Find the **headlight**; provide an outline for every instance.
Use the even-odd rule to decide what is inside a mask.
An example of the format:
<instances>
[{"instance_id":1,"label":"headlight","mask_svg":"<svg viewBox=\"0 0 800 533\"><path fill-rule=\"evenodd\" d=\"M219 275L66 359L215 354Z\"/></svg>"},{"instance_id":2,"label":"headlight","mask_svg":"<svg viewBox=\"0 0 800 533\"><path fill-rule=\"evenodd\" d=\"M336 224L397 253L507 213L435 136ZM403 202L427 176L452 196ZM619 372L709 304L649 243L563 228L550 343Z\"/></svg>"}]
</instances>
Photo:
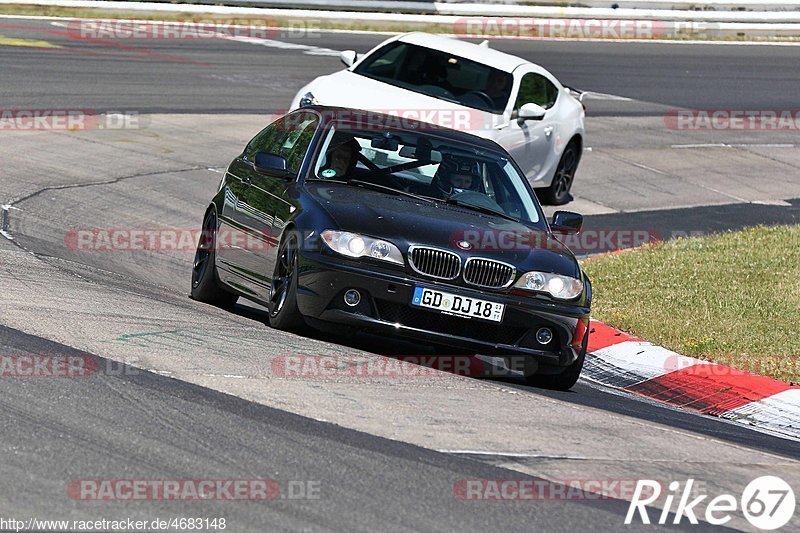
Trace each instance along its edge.
<instances>
[{"instance_id":1,"label":"headlight","mask_svg":"<svg viewBox=\"0 0 800 533\"><path fill-rule=\"evenodd\" d=\"M331 230L325 230L321 234L323 240L330 249L345 256L357 258L364 257L370 257L403 265L404 263L402 255L398 248L393 244L387 241L353 233Z\"/></svg>"},{"instance_id":2,"label":"headlight","mask_svg":"<svg viewBox=\"0 0 800 533\"><path fill-rule=\"evenodd\" d=\"M319 101L316 98L311 92L307 92L300 98L299 105L301 108L313 105L318 105Z\"/></svg>"},{"instance_id":3,"label":"headlight","mask_svg":"<svg viewBox=\"0 0 800 533\"><path fill-rule=\"evenodd\" d=\"M526 273L514 284L515 288L548 293L553 297L558 299L567 300L573 299L580 295L583 289L583 283L580 279L556 274L535 271Z\"/></svg>"}]
</instances>

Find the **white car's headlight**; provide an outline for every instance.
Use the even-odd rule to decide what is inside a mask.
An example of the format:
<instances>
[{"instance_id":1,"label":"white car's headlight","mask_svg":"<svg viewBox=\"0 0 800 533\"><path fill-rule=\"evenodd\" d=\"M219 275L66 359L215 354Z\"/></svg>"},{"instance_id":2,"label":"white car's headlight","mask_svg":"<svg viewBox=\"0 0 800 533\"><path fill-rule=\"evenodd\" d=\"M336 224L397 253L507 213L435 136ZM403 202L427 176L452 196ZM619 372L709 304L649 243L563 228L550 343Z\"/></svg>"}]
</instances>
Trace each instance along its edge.
<instances>
[{"instance_id":1,"label":"white car's headlight","mask_svg":"<svg viewBox=\"0 0 800 533\"><path fill-rule=\"evenodd\" d=\"M320 103L315 96L311 92L307 92L300 98L299 105L301 108L313 105L317 105Z\"/></svg>"},{"instance_id":2,"label":"white car's headlight","mask_svg":"<svg viewBox=\"0 0 800 533\"><path fill-rule=\"evenodd\" d=\"M356 258L365 257L370 257L376 259L383 260L403 265L404 263L402 255L399 249L393 244L387 241L366 236L354 233L331 230L325 230L321 234L323 240L330 249L345 256Z\"/></svg>"},{"instance_id":3,"label":"white car's headlight","mask_svg":"<svg viewBox=\"0 0 800 533\"><path fill-rule=\"evenodd\" d=\"M583 289L583 284L582 280L567 276L549 273L532 271L523 274L514 286L516 288L540 292L546 292L556 299L569 300L573 299L580 295Z\"/></svg>"}]
</instances>

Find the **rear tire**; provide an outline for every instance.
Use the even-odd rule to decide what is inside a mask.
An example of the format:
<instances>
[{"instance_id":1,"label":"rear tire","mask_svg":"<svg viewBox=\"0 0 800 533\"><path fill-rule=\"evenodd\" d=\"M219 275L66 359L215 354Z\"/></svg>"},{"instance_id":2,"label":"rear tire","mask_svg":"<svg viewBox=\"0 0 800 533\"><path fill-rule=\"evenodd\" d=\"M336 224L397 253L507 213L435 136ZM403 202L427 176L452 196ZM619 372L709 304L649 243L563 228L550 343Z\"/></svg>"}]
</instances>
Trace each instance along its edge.
<instances>
[{"instance_id":1,"label":"rear tire","mask_svg":"<svg viewBox=\"0 0 800 533\"><path fill-rule=\"evenodd\" d=\"M215 211L210 210L204 220L200 240L198 244L193 264L191 290L190 295L192 299L224 308L232 308L239 296L223 289L218 278L215 259L216 253L217 219Z\"/></svg>"},{"instance_id":2,"label":"rear tire","mask_svg":"<svg viewBox=\"0 0 800 533\"><path fill-rule=\"evenodd\" d=\"M295 235L291 232L287 232L287 236L280 246L278 254L278 258L270 290L269 308L269 322L271 327L281 330L297 330L306 324L298 308L296 299L298 270L297 266L298 260L298 248Z\"/></svg>"},{"instance_id":3,"label":"rear tire","mask_svg":"<svg viewBox=\"0 0 800 533\"><path fill-rule=\"evenodd\" d=\"M574 179L580 157L577 142L571 141L566 148L561 158L550 186L540 190L539 195L543 203L551 205L563 205L569 202L572 198L570 192Z\"/></svg>"}]
</instances>

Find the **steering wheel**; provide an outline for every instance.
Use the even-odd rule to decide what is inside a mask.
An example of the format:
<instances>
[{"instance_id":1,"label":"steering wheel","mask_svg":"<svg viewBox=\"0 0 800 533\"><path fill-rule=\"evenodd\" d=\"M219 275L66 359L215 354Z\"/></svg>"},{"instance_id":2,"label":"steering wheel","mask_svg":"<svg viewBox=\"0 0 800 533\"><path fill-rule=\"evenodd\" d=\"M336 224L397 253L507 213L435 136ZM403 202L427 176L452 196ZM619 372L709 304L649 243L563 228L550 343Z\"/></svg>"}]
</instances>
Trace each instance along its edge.
<instances>
[{"instance_id":1,"label":"steering wheel","mask_svg":"<svg viewBox=\"0 0 800 533\"><path fill-rule=\"evenodd\" d=\"M414 89L435 97L443 97L449 99L455 99L455 96L446 88L439 85L428 83L430 84L421 85Z\"/></svg>"},{"instance_id":2,"label":"steering wheel","mask_svg":"<svg viewBox=\"0 0 800 533\"><path fill-rule=\"evenodd\" d=\"M478 97L484 101L488 106L494 106L495 104L493 99L486 93L482 91L476 90L472 90L465 93L462 97L462 101L466 97L471 96L469 95L474 95Z\"/></svg>"}]
</instances>

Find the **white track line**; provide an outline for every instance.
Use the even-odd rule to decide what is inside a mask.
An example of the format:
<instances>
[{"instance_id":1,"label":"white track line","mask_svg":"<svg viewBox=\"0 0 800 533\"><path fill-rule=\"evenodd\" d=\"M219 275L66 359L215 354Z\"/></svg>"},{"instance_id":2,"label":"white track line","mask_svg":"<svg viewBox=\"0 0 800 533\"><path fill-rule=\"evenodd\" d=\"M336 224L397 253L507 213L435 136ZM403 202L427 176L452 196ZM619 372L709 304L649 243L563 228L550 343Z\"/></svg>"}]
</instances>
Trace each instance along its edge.
<instances>
[{"instance_id":1,"label":"white track line","mask_svg":"<svg viewBox=\"0 0 800 533\"><path fill-rule=\"evenodd\" d=\"M274 48L288 50L295 50L300 51L304 54L309 55L338 57L342 51L335 50L328 48L296 43L291 43L277 40L242 36L234 36L220 35L221 39L240 42Z\"/></svg>"},{"instance_id":2,"label":"white track line","mask_svg":"<svg viewBox=\"0 0 800 533\"><path fill-rule=\"evenodd\" d=\"M589 458L581 456L555 455L534 454L510 452L499 452L480 450L454 450L440 449L436 452L458 455L470 455L493 456L501 457L524 458L560 459L575 460L586 460Z\"/></svg>"}]
</instances>

